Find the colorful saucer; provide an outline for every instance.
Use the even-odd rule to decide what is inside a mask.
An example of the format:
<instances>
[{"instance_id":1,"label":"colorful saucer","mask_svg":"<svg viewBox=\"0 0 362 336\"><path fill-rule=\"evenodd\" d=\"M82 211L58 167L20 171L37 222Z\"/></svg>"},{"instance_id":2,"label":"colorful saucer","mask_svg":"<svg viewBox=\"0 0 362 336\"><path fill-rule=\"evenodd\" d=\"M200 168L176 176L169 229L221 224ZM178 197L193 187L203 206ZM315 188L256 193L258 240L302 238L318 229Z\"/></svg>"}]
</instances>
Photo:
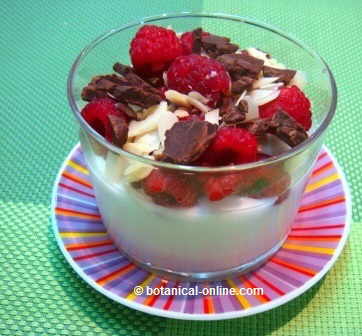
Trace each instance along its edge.
<instances>
[{"instance_id":1,"label":"colorful saucer","mask_svg":"<svg viewBox=\"0 0 362 336\"><path fill-rule=\"evenodd\" d=\"M265 264L255 271L229 280L198 283L168 281L149 273L130 262L113 244L105 229L98 210L89 175L80 146L77 145L68 156L60 170L54 186L52 204L52 218L54 231L58 244L66 259L81 278L98 291L110 298L124 305L150 314L179 319L196 320L217 320L247 316L272 309L289 301L303 293L321 279L336 261L344 246L349 232L351 211L349 191L342 171L329 151L325 147L320 153L302 200L297 217L287 240L280 250ZM263 288L263 295L253 295L178 296L166 295L136 296L132 289L137 286L158 288L163 287L169 288L178 287L191 288L197 286L202 289L206 287L225 288Z\"/></svg>"}]
</instances>

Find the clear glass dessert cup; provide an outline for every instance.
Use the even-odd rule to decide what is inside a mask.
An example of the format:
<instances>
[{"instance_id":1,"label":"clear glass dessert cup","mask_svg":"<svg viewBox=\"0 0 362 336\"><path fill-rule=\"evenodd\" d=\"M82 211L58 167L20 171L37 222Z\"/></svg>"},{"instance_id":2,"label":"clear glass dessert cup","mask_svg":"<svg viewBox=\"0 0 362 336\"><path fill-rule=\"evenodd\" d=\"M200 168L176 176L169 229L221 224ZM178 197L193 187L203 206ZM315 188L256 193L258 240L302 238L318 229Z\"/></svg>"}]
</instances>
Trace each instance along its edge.
<instances>
[{"instance_id":1,"label":"clear glass dessert cup","mask_svg":"<svg viewBox=\"0 0 362 336\"><path fill-rule=\"evenodd\" d=\"M80 54L71 68L68 80L68 96L70 105L80 126L80 140L92 179L98 205L103 221L116 245L133 261L146 269L166 277L192 280L219 279L245 272L262 264L281 247L287 236L297 212L298 206L311 171L322 144L322 138L335 113L336 103L336 88L334 78L327 64L315 52L289 36L272 27L239 17L221 14L206 14L182 13L147 18L112 30L94 40ZM272 157L248 164L211 168L179 165L156 161L127 152L111 144L89 126L79 112L85 104L81 98L81 90L95 75L111 73L114 62L130 63L128 52L130 42L139 27L146 23L172 27L177 32L189 31L199 27L218 35L229 37L242 48L255 47L265 51L289 68L305 71L308 81L304 91L312 102L313 126L306 141L286 152L279 153L274 147ZM191 207L175 207L172 198L160 200L146 195L142 187L142 178L157 169L179 177L197 194L197 199ZM232 174L240 177L244 182L243 187L235 193L219 201L211 201L201 194L201 182L205 176L221 177Z\"/></svg>"}]
</instances>

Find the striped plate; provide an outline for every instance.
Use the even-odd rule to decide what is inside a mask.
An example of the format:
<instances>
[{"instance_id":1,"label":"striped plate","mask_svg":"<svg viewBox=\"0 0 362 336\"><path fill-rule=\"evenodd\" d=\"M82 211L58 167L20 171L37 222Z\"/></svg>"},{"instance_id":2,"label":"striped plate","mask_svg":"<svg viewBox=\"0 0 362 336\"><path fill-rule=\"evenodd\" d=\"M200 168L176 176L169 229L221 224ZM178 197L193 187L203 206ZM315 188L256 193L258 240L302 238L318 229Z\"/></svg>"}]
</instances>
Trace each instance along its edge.
<instances>
[{"instance_id":1,"label":"striped plate","mask_svg":"<svg viewBox=\"0 0 362 336\"><path fill-rule=\"evenodd\" d=\"M229 280L200 283L176 282L165 280L147 272L133 264L119 252L108 235L100 217L89 176L80 147L76 146L65 161L55 182L52 205L52 218L57 241L66 259L79 275L94 288L108 297L127 306L151 314L174 318L200 320L214 320L246 316L268 310L287 302L303 293L319 280L333 265L345 244L349 230L350 202L348 190L341 169L328 151L323 149L316 163L291 232L287 240L280 250L265 264L255 271ZM214 295L210 296L198 295L142 295L136 296L133 291L134 286L161 288L193 288L197 286L200 291L204 288L232 288L263 288L263 295Z\"/></svg>"}]
</instances>

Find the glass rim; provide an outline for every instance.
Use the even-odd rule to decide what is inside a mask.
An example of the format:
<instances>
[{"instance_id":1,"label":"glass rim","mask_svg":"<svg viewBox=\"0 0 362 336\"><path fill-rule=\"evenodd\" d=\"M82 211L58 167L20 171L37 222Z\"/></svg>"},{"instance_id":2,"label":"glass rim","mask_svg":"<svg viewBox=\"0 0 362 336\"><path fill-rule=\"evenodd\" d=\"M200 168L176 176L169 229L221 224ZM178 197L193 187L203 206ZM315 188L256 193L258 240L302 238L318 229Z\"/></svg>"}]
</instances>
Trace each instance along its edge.
<instances>
[{"instance_id":1,"label":"glass rim","mask_svg":"<svg viewBox=\"0 0 362 336\"><path fill-rule=\"evenodd\" d=\"M224 172L251 169L257 167L274 164L294 156L300 153L314 143L324 132L332 120L336 110L337 102L337 89L334 77L328 65L318 53L293 37L272 26L256 20L234 15L219 13L203 13L182 12L178 13L170 13L147 17L141 19L110 30L100 35L82 49L72 65L67 80L67 95L69 104L82 129L89 134L109 150L131 159L150 165L164 168L180 170L192 172ZM117 33L136 26L155 21L186 17L193 17L223 19L245 23L274 33L286 39L307 52L321 63L324 67L328 76L332 97L328 112L318 127L308 138L300 144L281 154L253 162L236 165L232 165L216 167L207 167L176 164L153 160L146 157L131 153L120 148L109 142L92 128L82 117L74 96L74 79L79 66L85 57L100 43Z\"/></svg>"}]
</instances>

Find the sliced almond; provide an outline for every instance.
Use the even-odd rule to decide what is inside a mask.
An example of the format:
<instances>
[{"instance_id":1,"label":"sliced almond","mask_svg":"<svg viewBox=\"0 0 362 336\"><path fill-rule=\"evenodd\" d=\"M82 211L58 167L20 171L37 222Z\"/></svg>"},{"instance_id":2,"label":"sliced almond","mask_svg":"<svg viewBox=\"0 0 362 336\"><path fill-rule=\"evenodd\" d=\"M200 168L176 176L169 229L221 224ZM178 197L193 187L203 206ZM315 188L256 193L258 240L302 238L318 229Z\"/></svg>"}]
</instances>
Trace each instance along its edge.
<instances>
[{"instance_id":1,"label":"sliced almond","mask_svg":"<svg viewBox=\"0 0 362 336\"><path fill-rule=\"evenodd\" d=\"M186 107L190 107L191 105L189 101L189 97L186 95L179 92L175 90L167 90L165 93L166 98L171 102L177 105Z\"/></svg>"},{"instance_id":2,"label":"sliced almond","mask_svg":"<svg viewBox=\"0 0 362 336\"><path fill-rule=\"evenodd\" d=\"M178 118L177 117L174 113L168 111L163 115L162 119L160 119L158 127L158 133L162 148L165 140L165 134L167 130L171 129L173 125L177 122L178 122Z\"/></svg>"},{"instance_id":3,"label":"sliced almond","mask_svg":"<svg viewBox=\"0 0 362 336\"><path fill-rule=\"evenodd\" d=\"M134 143L126 143L123 147L123 149L131 153L142 156L148 154L153 150L151 146L147 144L143 143L136 143L132 142Z\"/></svg>"},{"instance_id":4,"label":"sliced almond","mask_svg":"<svg viewBox=\"0 0 362 336\"><path fill-rule=\"evenodd\" d=\"M153 167L140 162L135 161L131 161L129 165L124 171L124 175L128 181L129 182L133 182L144 179L146 177L150 174L153 169Z\"/></svg>"},{"instance_id":5,"label":"sliced almond","mask_svg":"<svg viewBox=\"0 0 362 336\"><path fill-rule=\"evenodd\" d=\"M188 96L197 100L204 104L207 104L209 101L209 99L208 99L199 93L200 92L194 91L192 91L188 93Z\"/></svg>"},{"instance_id":6,"label":"sliced almond","mask_svg":"<svg viewBox=\"0 0 362 336\"><path fill-rule=\"evenodd\" d=\"M219 125L219 120L220 118L219 113L219 109L215 109L211 111L210 111L205 114L205 121L207 121L213 124Z\"/></svg>"},{"instance_id":7,"label":"sliced almond","mask_svg":"<svg viewBox=\"0 0 362 336\"><path fill-rule=\"evenodd\" d=\"M159 121L162 118L163 114L167 112L167 103L166 101L162 101L159 105L153 106L154 110L146 119L139 121L132 120L129 125L128 137L130 138L144 134L152 131L157 129Z\"/></svg>"},{"instance_id":8,"label":"sliced almond","mask_svg":"<svg viewBox=\"0 0 362 336\"><path fill-rule=\"evenodd\" d=\"M250 96L246 95L244 98L248 105L248 112L246 113L246 117L245 121L247 121L253 119L259 118L259 111L258 107L254 101Z\"/></svg>"},{"instance_id":9,"label":"sliced almond","mask_svg":"<svg viewBox=\"0 0 362 336\"><path fill-rule=\"evenodd\" d=\"M175 115L179 118L184 118L189 116L189 114L186 110L180 109L178 109L174 111L174 115Z\"/></svg>"},{"instance_id":10,"label":"sliced almond","mask_svg":"<svg viewBox=\"0 0 362 336\"><path fill-rule=\"evenodd\" d=\"M261 89L257 89L250 92L250 96L254 101L257 106L263 105L275 99L279 96L280 91L278 90L271 90Z\"/></svg>"},{"instance_id":11,"label":"sliced almond","mask_svg":"<svg viewBox=\"0 0 362 336\"><path fill-rule=\"evenodd\" d=\"M149 146L152 152L153 151L159 149L160 145L160 138L157 130L150 132L135 138L134 143L141 144L145 144Z\"/></svg>"},{"instance_id":12,"label":"sliced almond","mask_svg":"<svg viewBox=\"0 0 362 336\"><path fill-rule=\"evenodd\" d=\"M252 87L255 89L263 88L265 86L271 84L275 82L280 78L277 77L261 77L253 83Z\"/></svg>"}]
</instances>

